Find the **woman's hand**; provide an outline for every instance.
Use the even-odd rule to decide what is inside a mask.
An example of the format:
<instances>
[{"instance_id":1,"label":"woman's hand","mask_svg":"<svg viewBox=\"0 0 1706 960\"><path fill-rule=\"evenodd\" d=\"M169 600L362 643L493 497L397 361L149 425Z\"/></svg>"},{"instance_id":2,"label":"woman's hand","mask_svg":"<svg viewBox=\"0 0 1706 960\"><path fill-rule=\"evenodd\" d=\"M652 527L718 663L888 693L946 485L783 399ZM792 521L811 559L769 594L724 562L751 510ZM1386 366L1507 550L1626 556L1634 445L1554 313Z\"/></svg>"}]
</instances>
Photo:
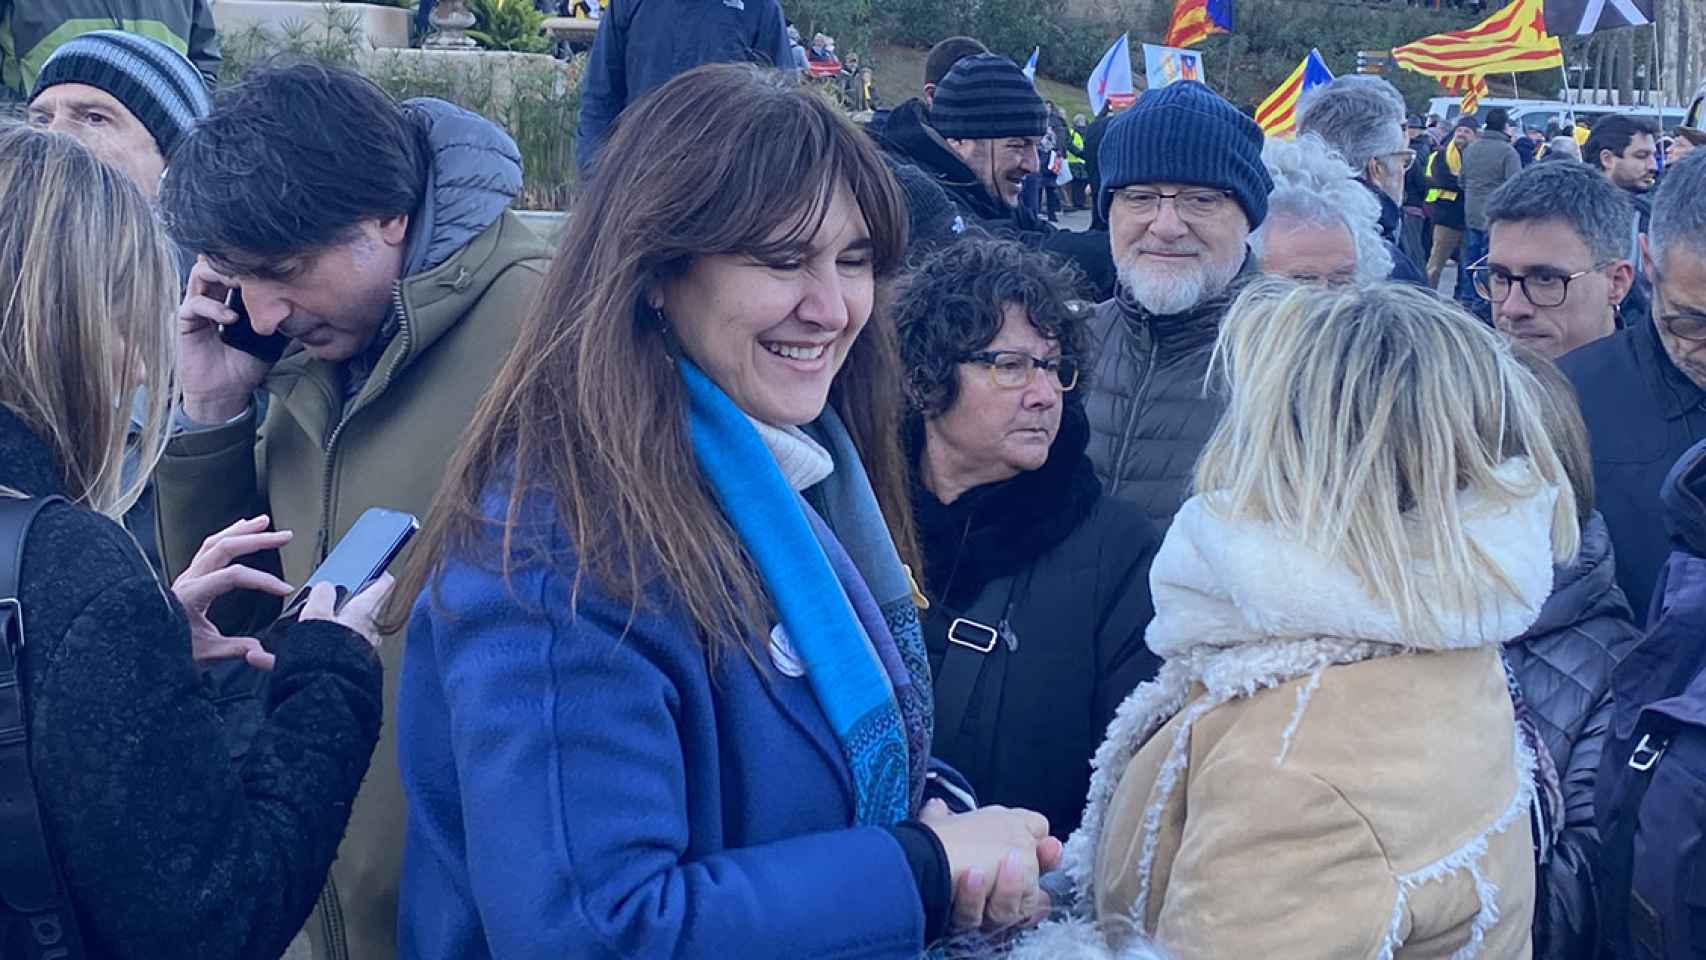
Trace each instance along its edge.
<instances>
[{"instance_id":1,"label":"woman's hand","mask_svg":"<svg viewBox=\"0 0 1706 960\"><path fill-rule=\"evenodd\" d=\"M1061 844L1049 836L1047 818L1030 811L993 806L958 815L950 813L941 801L930 801L919 820L936 834L948 855L950 871L954 879L953 926L957 929L997 929L1035 923L1045 916L1050 906L1049 897L1037 886L1040 874L1056 867L1061 855Z\"/></svg>"},{"instance_id":2,"label":"woman's hand","mask_svg":"<svg viewBox=\"0 0 1706 960\"><path fill-rule=\"evenodd\" d=\"M368 587L346 602L341 611L335 610L338 591L333 585L323 582L314 585L299 617L299 622L314 620L331 620L355 632L376 649L380 647L382 638L375 621L394 585L394 578L387 572Z\"/></svg>"},{"instance_id":3,"label":"woman's hand","mask_svg":"<svg viewBox=\"0 0 1706 960\"><path fill-rule=\"evenodd\" d=\"M241 657L252 666L262 669L272 669L274 659L254 637L225 637L206 615L212 603L221 596L238 589L248 589L283 597L291 593L291 586L271 574L236 563L237 558L281 547L291 539L292 531L267 531L270 519L265 515L239 521L207 538L188 567L170 587L186 611L192 640L192 656L199 667L217 660Z\"/></svg>"}]
</instances>

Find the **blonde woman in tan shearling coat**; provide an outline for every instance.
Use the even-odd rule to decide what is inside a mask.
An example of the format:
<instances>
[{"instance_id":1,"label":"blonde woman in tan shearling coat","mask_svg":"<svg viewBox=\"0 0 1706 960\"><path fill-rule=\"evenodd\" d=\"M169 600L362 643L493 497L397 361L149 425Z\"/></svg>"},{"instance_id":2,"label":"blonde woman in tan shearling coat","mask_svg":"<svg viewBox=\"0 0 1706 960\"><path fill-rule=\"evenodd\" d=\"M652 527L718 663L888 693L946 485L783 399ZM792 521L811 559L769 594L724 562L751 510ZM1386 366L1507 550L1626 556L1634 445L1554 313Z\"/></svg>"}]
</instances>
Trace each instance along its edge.
<instances>
[{"instance_id":1,"label":"blonde woman in tan shearling coat","mask_svg":"<svg viewBox=\"0 0 1706 960\"><path fill-rule=\"evenodd\" d=\"M1070 918L1048 923L1021 942L1023 958L1133 957L1155 946L1173 960L1527 959L1535 888L1530 819L1534 757L1517 730L1498 646L1528 628L1551 590L1553 565L1573 555L1578 537L1572 493L1543 426L1539 387L1489 329L1427 294L1390 285L1339 292L1269 282L1246 292L1225 321L1214 365L1229 391L1227 412L1198 465L1194 496L1176 517L1151 571L1157 613L1146 639L1167 665L1123 704L1097 757L1083 828L1070 839L1063 864L1077 896Z\"/></svg>"}]
</instances>

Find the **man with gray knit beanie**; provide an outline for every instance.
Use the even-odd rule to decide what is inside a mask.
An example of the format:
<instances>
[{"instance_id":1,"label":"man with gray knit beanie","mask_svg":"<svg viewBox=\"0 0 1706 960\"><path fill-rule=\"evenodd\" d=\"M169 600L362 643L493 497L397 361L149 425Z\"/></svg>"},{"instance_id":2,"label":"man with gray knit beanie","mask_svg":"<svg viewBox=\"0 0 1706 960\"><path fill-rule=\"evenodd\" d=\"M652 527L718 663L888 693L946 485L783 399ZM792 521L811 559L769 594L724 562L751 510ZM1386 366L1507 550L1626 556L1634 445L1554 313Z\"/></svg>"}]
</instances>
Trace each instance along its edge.
<instances>
[{"instance_id":1,"label":"man with gray knit beanie","mask_svg":"<svg viewBox=\"0 0 1706 960\"><path fill-rule=\"evenodd\" d=\"M212 102L204 78L185 56L153 38L115 30L102 30L79 35L59 46L42 66L31 93L26 115L32 125L68 134L86 145L96 156L127 175L149 199L157 198L161 179L173 148L198 120L209 113Z\"/></svg>"},{"instance_id":2,"label":"man with gray knit beanie","mask_svg":"<svg viewBox=\"0 0 1706 960\"><path fill-rule=\"evenodd\" d=\"M1019 202L1020 187L1026 176L1039 170L1037 148L1048 129L1049 110L1028 76L1008 57L985 53L961 57L935 87L927 116L921 111L895 111L876 138L894 161L920 170L942 188L955 205L964 225L1017 239L1066 259L1079 268L1100 295L1112 291L1114 273L1103 234L1060 231L1023 208Z\"/></svg>"},{"instance_id":3,"label":"man with gray knit beanie","mask_svg":"<svg viewBox=\"0 0 1706 960\"><path fill-rule=\"evenodd\" d=\"M1253 121L1201 83L1181 82L1142 95L1134 107L1112 120L1098 154L1103 183L1096 201L1106 218L1119 282L1115 296L1099 306L1090 330L1100 352L1085 400L1092 431L1089 453L1107 494L1135 504L1164 530L1184 500L1190 471L1220 416L1220 401L1204 395L1203 384L1219 325L1241 283L1255 272L1247 238L1265 220L1272 181L1262 160L1263 133Z\"/></svg>"}]
</instances>

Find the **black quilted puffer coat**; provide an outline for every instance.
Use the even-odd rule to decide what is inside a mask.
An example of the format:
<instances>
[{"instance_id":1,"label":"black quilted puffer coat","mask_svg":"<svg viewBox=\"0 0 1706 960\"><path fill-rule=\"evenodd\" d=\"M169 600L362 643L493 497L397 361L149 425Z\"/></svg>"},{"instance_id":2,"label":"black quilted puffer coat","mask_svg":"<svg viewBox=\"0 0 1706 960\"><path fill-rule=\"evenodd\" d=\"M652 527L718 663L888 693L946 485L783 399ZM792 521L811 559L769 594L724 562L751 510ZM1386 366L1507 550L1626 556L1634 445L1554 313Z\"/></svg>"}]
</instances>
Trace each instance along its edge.
<instances>
[{"instance_id":1,"label":"black quilted puffer coat","mask_svg":"<svg viewBox=\"0 0 1706 960\"><path fill-rule=\"evenodd\" d=\"M1221 321L1242 284L1256 275L1251 257L1229 291L1180 314L1161 316L1148 313L1120 287L1114 298L1099 305L1090 325L1092 341L1099 352L1087 387L1086 408L1092 431L1088 452L1107 496L1134 504L1163 532L1185 499L1188 482L1196 460L1219 419L1223 402L1205 395L1204 380Z\"/></svg>"},{"instance_id":2,"label":"black quilted puffer coat","mask_svg":"<svg viewBox=\"0 0 1706 960\"><path fill-rule=\"evenodd\" d=\"M1559 775L1564 801L1563 830L1538 878L1534 955L1539 960L1592 957L1598 935L1595 874L1600 840L1595 823L1593 801L1598 768L1611 716L1610 679L1616 663L1642 635L1632 623L1629 606L1616 581L1613 551L1604 519L1597 512L1583 529L1580 553L1572 565L1555 571L1554 590L1529 632L1507 644L1505 654Z\"/></svg>"}]
</instances>

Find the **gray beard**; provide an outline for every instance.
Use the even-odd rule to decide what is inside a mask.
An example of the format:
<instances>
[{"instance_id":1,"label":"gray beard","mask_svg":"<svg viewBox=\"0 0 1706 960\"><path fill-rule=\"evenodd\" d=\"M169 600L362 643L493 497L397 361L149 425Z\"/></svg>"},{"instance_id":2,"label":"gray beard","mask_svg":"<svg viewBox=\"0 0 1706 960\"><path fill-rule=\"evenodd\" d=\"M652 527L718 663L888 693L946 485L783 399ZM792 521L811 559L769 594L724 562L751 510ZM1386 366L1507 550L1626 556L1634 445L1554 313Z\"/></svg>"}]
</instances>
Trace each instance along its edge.
<instances>
[{"instance_id":1,"label":"gray beard","mask_svg":"<svg viewBox=\"0 0 1706 960\"><path fill-rule=\"evenodd\" d=\"M1244 252L1240 247L1234 256L1222 261L1203 259L1190 269L1161 269L1154 265L1144 265L1136 253L1118 265L1118 278L1121 285L1144 310L1151 314L1164 316L1181 313L1225 292L1242 267Z\"/></svg>"}]
</instances>

